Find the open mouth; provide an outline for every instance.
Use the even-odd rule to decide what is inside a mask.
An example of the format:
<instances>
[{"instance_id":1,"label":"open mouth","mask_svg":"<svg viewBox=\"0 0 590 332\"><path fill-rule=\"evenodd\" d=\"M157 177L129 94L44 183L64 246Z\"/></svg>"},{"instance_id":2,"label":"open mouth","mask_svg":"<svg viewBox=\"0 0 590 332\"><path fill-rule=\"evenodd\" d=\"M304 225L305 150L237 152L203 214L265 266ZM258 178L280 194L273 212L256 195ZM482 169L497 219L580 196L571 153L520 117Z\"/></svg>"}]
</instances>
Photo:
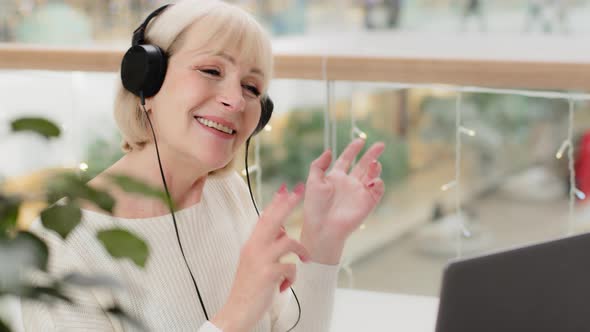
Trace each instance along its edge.
<instances>
[{"instance_id":1,"label":"open mouth","mask_svg":"<svg viewBox=\"0 0 590 332\"><path fill-rule=\"evenodd\" d=\"M236 131L223 125L211 120L210 120L196 116L194 118L202 125L212 129L216 130L221 133L228 135L235 135Z\"/></svg>"}]
</instances>

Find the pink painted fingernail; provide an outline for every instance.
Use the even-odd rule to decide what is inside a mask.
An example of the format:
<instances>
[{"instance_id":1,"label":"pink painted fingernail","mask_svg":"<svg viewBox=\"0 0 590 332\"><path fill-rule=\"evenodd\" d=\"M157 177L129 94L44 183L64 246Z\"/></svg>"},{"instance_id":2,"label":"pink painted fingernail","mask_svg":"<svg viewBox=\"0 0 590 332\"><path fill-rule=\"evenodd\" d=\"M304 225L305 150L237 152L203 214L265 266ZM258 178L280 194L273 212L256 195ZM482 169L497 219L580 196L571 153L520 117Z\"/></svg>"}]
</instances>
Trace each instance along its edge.
<instances>
[{"instance_id":1,"label":"pink painted fingernail","mask_svg":"<svg viewBox=\"0 0 590 332\"><path fill-rule=\"evenodd\" d=\"M310 257L304 256L299 256L300 259L303 263L307 263L311 260Z\"/></svg>"},{"instance_id":2,"label":"pink painted fingernail","mask_svg":"<svg viewBox=\"0 0 590 332\"><path fill-rule=\"evenodd\" d=\"M289 281L285 279L280 286L280 293L282 293L287 289L289 288Z\"/></svg>"},{"instance_id":3,"label":"pink painted fingernail","mask_svg":"<svg viewBox=\"0 0 590 332\"><path fill-rule=\"evenodd\" d=\"M287 192L287 187L285 183L283 183L280 187L278 191L279 194L283 194Z\"/></svg>"},{"instance_id":4,"label":"pink painted fingernail","mask_svg":"<svg viewBox=\"0 0 590 332\"><path fill-rule=\"evenodd\" d=\"M302 194L304 192L305 186L303 183L300 183L296 185L293 191L297 194Z\"/></svg>"},{"instance_id":5,"label":"pink painted fingernail","mask_svg":"<svg viewBox=\"0 0 590 332\"><path fill-rule=\"evenodd\" d=\"M371 188L375 186L376 182L374 181L370 182L367 186L369 188Z\"/></svg>"}]
</instances>

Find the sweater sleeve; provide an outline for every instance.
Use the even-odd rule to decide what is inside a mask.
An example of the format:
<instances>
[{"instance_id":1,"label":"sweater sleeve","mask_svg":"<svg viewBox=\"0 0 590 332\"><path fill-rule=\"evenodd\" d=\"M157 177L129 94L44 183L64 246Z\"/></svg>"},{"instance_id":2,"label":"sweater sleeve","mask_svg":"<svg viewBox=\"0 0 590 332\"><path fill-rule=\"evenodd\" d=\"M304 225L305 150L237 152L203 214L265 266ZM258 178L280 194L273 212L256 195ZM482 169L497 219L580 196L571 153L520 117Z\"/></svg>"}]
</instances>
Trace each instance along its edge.
<instances>
[{"instance_id":1,"label":"sweater sleeve","mask_svg":"<svg viewBox=\"0 0 590 332\"><path fill-rule=\"evenodd\" d=\"M211 322L207 321L199 328L198 332L223 332L222 330L218 328L213 324Z\"/></svg>"},{"instance_id":2,"label":"sweater sleeve","mask_svg":"<svg viewBox=\"0 0 590 332\"><path fill-rule=\"evenodd\" d=\"M297 302L293 293L294 292L299 302L301 309L301 314L300 321L292 331L319 332L325 332L329 331L332 318L333 305L339 267L338 265L327 265L312 262L308 263L298 263L296 283L291 287L294 291L288 290L276 296L271 313L271 319L273 323L272 331L283 332L292 328L296 321L299 313Z\"/></svg>"}]
</instances>

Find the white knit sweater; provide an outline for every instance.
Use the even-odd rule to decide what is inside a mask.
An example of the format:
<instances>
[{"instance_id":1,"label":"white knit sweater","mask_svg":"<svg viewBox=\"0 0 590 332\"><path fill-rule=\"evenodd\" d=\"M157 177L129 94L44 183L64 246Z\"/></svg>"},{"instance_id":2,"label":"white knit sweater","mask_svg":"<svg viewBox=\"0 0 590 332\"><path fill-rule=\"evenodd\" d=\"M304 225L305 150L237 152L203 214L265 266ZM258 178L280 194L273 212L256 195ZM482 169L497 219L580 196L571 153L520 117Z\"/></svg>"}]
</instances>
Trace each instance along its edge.
<instances>
[{"instance_id":1,"label":"white knit sweater","mask_svg":"<svg viewBox=\"0 0 590 332\"><path fill-rule=\"evenodd\" d=\"M108 331L133 330L132 326L104 314L102 310L112 304L114 300L128 312L140 320L152 331L187 331L216 332L221 331L206 320L189 274L180 251L171 216L139 219L114 218L105 214L84 210L82 222L68 237L65 242L54 233L43 229L37 220L35 228L50 244L50 271L59 275L72 271L95 274L106 274L118 279L126 288L120 291L79 289L67 290L79 305L73 306L62 303L53 307L27 301L21 302L25 331ZM236 272L241 246L247 240L257 218L244 182L235 172L221 177L208 177L200 203L175 213L183 248L211 319L223 305L229 294ZM296 282L293 287L301 304L301 319L294 331L329 331L338 267L313 263L298 265ZM150 246L150 256L144 269L139 268L128 260L113 260L95 237L96 231L114 226L125 228L142 237ZM272 308L258 323L253 331L262 332L272 331L285 332L295 323L298 313L297 304L289 289L281 294L277 291Z\"/></svg>"}]
</instances>

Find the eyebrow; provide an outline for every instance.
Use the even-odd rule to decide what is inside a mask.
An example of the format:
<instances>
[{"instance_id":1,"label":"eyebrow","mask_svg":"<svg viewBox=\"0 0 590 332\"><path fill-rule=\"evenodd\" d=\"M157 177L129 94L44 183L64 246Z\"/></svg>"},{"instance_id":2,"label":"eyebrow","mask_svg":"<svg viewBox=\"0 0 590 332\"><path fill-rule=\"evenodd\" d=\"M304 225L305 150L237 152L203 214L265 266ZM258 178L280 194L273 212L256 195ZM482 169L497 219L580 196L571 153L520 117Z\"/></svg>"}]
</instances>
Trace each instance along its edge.
<instances>
[{"instance_id":1,"label":"eyebrow","mask_svg":"<svg viewBox=\"0 0 590 332\"><path fill-rule=\"evenodd\" d=\"M234 66L236 63L236 62L234 58L230 55L226 53L222 52L218 52L220 53L216 53L215 56L219 56L227 60L233 64ZM251 71L251 73L257 74L263 77L265 77L264 76L263 72L259 69L255 67Z\"/></svg>"}]
</instances>

